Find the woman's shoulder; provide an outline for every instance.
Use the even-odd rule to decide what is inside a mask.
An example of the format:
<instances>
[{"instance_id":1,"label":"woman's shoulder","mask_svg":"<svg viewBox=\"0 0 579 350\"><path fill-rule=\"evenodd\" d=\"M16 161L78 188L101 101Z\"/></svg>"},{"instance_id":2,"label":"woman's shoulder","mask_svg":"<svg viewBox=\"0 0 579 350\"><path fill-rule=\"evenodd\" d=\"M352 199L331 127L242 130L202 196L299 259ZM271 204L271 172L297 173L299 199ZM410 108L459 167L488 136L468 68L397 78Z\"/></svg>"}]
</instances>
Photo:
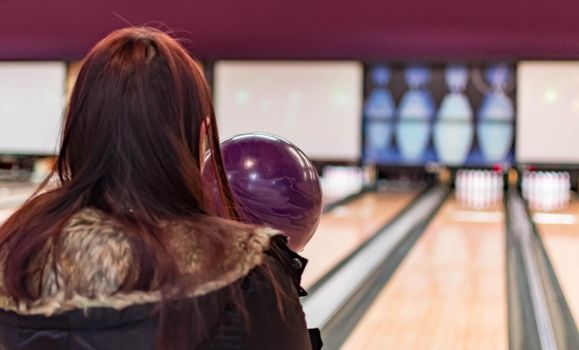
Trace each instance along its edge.
<instances>
[{"instance_id":1,"label":"woman's shoulder","mask_svg":"<svg viewBox=\"0 0 579 350\"><path fill-rule=\"evenodd\" d=\"M180 270L187 275L193 276L200 275L200 269L210 269L215 272L213 278L198 286L192 295L202 295L221 288L245 277L257 267L267 263L272 253L278 251L279 239L282 235L280 231L267 227L250 227L225 220L210 218L210 222L199 225L194 222L174 222L168 223L163 227L170 237L169 241L170 249L175 255ZM219 235L226 244L220 248L227 249L221 260L217 261L211 259L210 255L216 252L204 249L203 240L207 239L207 235ZM213 227L212 220L218 220Z\"/></svg>"}]
</instances>

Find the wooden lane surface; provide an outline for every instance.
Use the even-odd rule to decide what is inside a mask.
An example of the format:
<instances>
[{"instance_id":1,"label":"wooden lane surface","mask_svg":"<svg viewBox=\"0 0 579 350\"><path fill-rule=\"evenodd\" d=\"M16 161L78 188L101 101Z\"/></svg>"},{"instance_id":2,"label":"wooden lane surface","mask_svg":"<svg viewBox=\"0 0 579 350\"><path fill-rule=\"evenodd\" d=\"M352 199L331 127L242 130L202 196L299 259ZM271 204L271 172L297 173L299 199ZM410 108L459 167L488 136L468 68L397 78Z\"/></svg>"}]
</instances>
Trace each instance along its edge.
<instances>
[{"instance_id":1,"label":"wooden lane surface","mask_svg":"<svg viewBox=\"0 0 579 350\"><path fill-rule=\"evenodd\" d=\"M0 209L0 225L11 215L14 209Z\"/></svg>"},{"instance_id":2,"label":"wooden lane surface","mask_svg":"<svg viewBox=\"0 0 579 350\"><path fill-rule=\"evenodd\" d=\"M380 349L506 349L508 345L504 213L501 207L486 211L471 211L459 208L452 197L444 205L386 285L344 345L342 349L352 350L365 349L369 350Z\"/></svg>"},{"instance_id":3,"label":"wooden lane surface","mask_svg":"<svg viewBox=\"0 0 579 350\"><path fill-rule=\"evenodd\" d=\"M300 254L310 260L302 278L302 284L306 289L310 287L375 233L414 199L419 192L373 192L363 194L358 198L323 215L315 235Z\"/></svg>"},{"instance_id":4,"label":"wooden lane surface","mask_svg":"<svg viewBox=\"0 0 579 350\"><path fill-rule=\"evenodd\" d=\"M0 183L0 224L4 222L17 208L17 206L13 206L15 202L22 202L28 198L33 193L38 184L7 183Z\"/></svg>"},{"instance_id":5,"label":"wooden lane surface","mask_svg":"<svg viewBox=\"0 0 579 350\"><path fill-rule=\"evenodd\" d=\"M579 323L579 199L574 199L568 208L551 213L545 213L535 212L533 216L536 225L554 270L557 278L577 326Z\"/></svg>"},{"instance_id":6,"label":"wooden lane surface","mask_svg":"<svg viewBox=\"0 0 579 350\"><path fill-rule=\"evenodd\" d=\"M37 184L33 185L9 185L0 183L0 206L1 208L3 203L22 202L28 198L34 191L37 187Z\"/></svg>"}]
</instances>

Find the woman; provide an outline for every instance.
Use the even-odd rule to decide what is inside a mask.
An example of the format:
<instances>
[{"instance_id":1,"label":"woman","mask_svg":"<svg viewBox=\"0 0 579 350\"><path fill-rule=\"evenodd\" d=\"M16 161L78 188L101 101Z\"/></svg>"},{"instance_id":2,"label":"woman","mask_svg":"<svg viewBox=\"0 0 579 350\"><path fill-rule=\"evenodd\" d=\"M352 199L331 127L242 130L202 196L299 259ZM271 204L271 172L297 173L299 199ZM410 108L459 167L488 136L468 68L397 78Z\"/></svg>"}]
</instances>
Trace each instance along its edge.
<instances>
[{"instance_id":1,"label":"woman","mask_svg":"<svg viewBox=\"0 0 579 350\"><path fill-rule=\"evenodd\" d=\"M236 213L221 161L214 113L208 88L200 68L177 42L162 32L149 28L128 28L114 32L96 45L86 57L70 100L64 124L61 148L55 169L36 194L0 228L0 307L0 349L308 349L319 346L318 337L310 339L298 298L300 277L305 261L285 247L285 238L271 229L254 227L235 222ZM213 165L219 176L219 188L229 219L217 218L204 198L201 170L206 144L213 153ZM50 178L58 178L58 185L50 187Z\"/></svg>"}]
</instances>

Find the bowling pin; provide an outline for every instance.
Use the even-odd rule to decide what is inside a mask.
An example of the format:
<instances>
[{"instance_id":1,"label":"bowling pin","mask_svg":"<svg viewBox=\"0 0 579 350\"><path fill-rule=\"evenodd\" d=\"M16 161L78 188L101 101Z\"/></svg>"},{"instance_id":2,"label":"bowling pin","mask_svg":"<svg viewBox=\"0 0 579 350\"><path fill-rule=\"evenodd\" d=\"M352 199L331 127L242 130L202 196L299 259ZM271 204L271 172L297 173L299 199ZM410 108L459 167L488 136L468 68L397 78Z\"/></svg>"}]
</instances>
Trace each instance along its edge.
<instances>
[{"instance_id":1,"label":"bowling pin","mask_svg":"<svg viewBox=\"0 0 579 350\"><path fill-rule=\"evenodd\" d=\"M492 201L492 205L498 205L500 202L500 177L499 173L493 173L492 176L492 190L493 196Z\"/></svg>"},{"instance_id":2,"label":"bowling pin","mask_svg":"<svg viewBox=\"0 0 579 350\"><path fill-rule=\"evenodd\" d=\"M551 188L550 193L550 202L551 210L556 210L557 208L557 196L559 191L558 188L557 177L557 173L555 172L551 172L550 175Z\"/></svg>"},{"instance_id":3,"label":"bowling pin","mask_svg":"<svg viewBox=\"0 0 579 350\"><path fill-rule=\"evenodd\" d=\"M549 195L549 202L550 210L556 210L557 208L557 191L558 193L557 186L557 176L555 172L549 172L549 180L550 184Z\"/></svg>"},{"instance_id":4,"label":"bowling pin","mask_svg":"<svg viewBox=\"0 0 579 350\"><path fill-rule=\"evenodd\" d=\"M566 178L567 172L563 172L560 174L560 178L559 180L561 184L560 189L560 201L559 205L560 205L559 209L564 209L566 205L566 198L568 191L566 180Z\"/></svg>"},{"instance_id":5,"label":"bowling pin","mask_svg":"<svg viewBox=\"0 0 579 350\"><path fill-rule=\"evenodd\" d=\"M534 200L534 207L538 210L540 209L540 205L541 191L542 187L540 186L542 173L538 171L534 173L534 184L533 188L534 194L533 192Z\"/></svg>"},{"instance_id":6,"label":"bowling pin","mask_svg":"<svg viewBox=\"0 0 579 350\"><path fill-rule=\"evenodd\" d=\"M468 170L464 170L462 175L463 179L462 181L463 183L463 189L464 205L468 207L470 203L469 202L471 198L471 188L470 175L470 171Z\"/></svg>"},{"instance_id":7,"label":"bowling pin","mask_svg":"<svg viewBox=\"0 0 579 350\"><path fill-rule=\"evenodd\" d=\"M471 197L472 195L471 206L473 208L477 208L478 204L478 200L479 192L478 187L479 183L478 176L478 172L475 170L471 170L471 180L470 178L471 184Z\"/></svg>"},{"instance_id":8,"label":"bowling pin","mask_svg":"<svg viewBox=\"0 0 579 350\"><path fill-rule=\"evenodd\" d=\"M558 209L564 209L566 206L567 201L566 200L567 196L569 192L568 190L568 186L566 181L568 172L562 172L560 175L560 180L559 180L561 184L560 191L560 208Z\"/></svg>"},{"instance_id":9,"label":"bowling pin","mask_svg":"<svg viewBox=\"0 0 579 350\"><path fill-rule=\"evenodd\" d=\"M476 179L475 178L475 174L474 170L469 170L468 178L469 184L469 188L468 186L469 191L469 195L468 204L469 207L474 208L476 205L476 188L475 183Z\"/></svg>"},{"instance_id":10,"label":"bowling pin","mask_svg":"<svg viewBox=\"0 0 579 350\"><path fill-rule=\"evenodd\" d=\"M566 208L568 204L570 195L570 184L569 173L564 171L562 180L563 184L563 190L562 209Z\"/></svg>"},{"instance_id":11,"label":"bowling pin","mask_svg":"<svg viewBox=\"0 0 579 350\"><path fill-rule=\"evenodd\" d=\"M486 172L482 170L480 172L481 181L480 192L480 203L479 207L483 210L486 206L486 190L487 186L486 177Z\"/></svg>"},{"instance_id":12,"label":"bowling pin","mask_svg":"<svg viewBox=\"0 0 579 350\"><path fill-rule=\"evenodd\" d=\"M552 173L551 171L551 210L555 210L559 209L559 184L558 173L553 171Z\"/></svg>"},{"instance_id":13,"label":"bowling pin","mask_svg":"<svg viewBox=\"0 0 579 350\"><path fill-rule=\"evenodd\" d=\"M495 205L496 201L496 190L495 175L493 171L488 171L488 207Z\"/></svg>"},{"instance_id":14,"label":"bowling pin","mask_svg":"<svg viewBox=\"0 0 579 350\"><path fill-rule=\"evenodd\" d=\"M495 205L496 199L495 179L495 175L493 171L487 171L488 177L487 182L488 180L488 188L487 203L489 208Z\"/></svg>"},{"instance_id":15,"label":"bowling pin","mask_svg":"<svg viewBox=\"0 0 579 350\"><path fill-rule=\"evenodd\" d=\"M463 170L458 170L456 174L455 183L455 189L457 200L459 204L459 205L463 206L465 205L464 196L464 188L463 175Z\"/></svg>"},{"instance_id":16,"label":"bowling pin","mask_svg":"<svg viewBox=\"0 0 579 350\"><path fill-rule=\"evenodd\" d=\"M542 210L544 210L544 205L545 183L545 176L544 172L540 171L538 173L537 171L536 186L536 201L537 209Z\"/></svg>"},{"instance_id":17,"label":"bowling pin","mask_svg":"<svg viewBox=\"0 0 579 350\"><path fill-rule=\"evenodd\" d=\"M568 206L571 199L571 177L569 173L566 173L566 180L565 178L566 184L566 194L565 192L566 198L566 205Z\"/></svg>"},{"instance_id":18,"label":"bowling pin","mask_svg":"<svg viewBox=\"0 0 579 350\"><path fill-rule=\"evenodd\" d=\"M484 174L481 170L477 170L476 173L476 190L477 188L476 195L476 209L482 209L482 208L484 204Z\"/></svg>"},{"instance_id":19,"label":"bowling pin","mask_svg":"<svg viewBox=\"0 0 579 350\"><path fill-rule=\"evenodd\" d=\"M504 185L505 187L504 177L502 173L499 177L499 201L503 202L502 201L504 197Z\"/></svg>"},{"instance_id":20,"label":"bowling pin","mask_svg":"<svg viewBox=\"0 0 579 350\"><path fill-rule=\"evenodd\" d=\"M493 202L493 179L492 172L490 171L485 171L485 181L486 185L485 194L485 206L486 208L490 208Z\"/></svg>"},{"instance_id":21,"label":"bowling pin","mask_svg":"<svg viewBox=\"0 0 579 350\"><path fill-rule=\"evenodd\" d=\"M543 183L542 190L542 204L543 210L547 211L551 209L549 207L550 203L550 189L551 191L550 184L551 186L550 179L550 174L549 172L545 172L544 171L542 185Z\"/></svg>"},{"instance_id":22,"label":"bowling pin","mask_svg":"<svg viewBox=\"0 0 579 350\"><path fill-rule=\"evenodd\" d=\"M463 181L464 195L464 205L468 207L469 205L470 207L470 201L472 196L471 191L472 191L470 177L471 173L470 170L465 170L463 173Z\"/></svg>"},{"instance_id":23,"label":"bowling pin","mask_svg":"<svg viewBox=\"0 0 579 350\"><path fill-rule=\"evenodd\" d=\"M460 178L460 171L459 169L456 173L454 181L455 189L455 196L458 203L461 204L461 197L460 192L461 186L459 178Z\"/></svg>"},{"instance_id":24,"label":"bowling pin","mask_svg":"<svg viewBox=\"0 0 579 350\"><path fill-rule=\"evenodd\" d=\"M553 203L554 210L559 210L561 207L561 202L562 184L560 180L561 174L560 172L554 172L553 174L554 180L553 178L554 186L553 196L554 198L554 205Z\"/></svg>"},{"instance_id":25,"label":"bowling pin","mask_svg":"<svg viewBox=\"0 0 579 350\"><path fill-rule=\"evenodd\" d=\"M549 211L553 210L553 192L554 194L552 172L546 172L545 177L545 190L544 188L545 194L544 193L545 203L545 207L547 211Z\"/></svg>"},{"instance_id":26,"label":"bowling pin","mask_svg":"<svg viewBox=\"0 0 579 350\"><path fill-rule=\"evenodd\" d=\"M549 190L548 173L543 171L542 175L541 186L541 194L540 196L541 200L541 204L542 210L548 210L547 201L548 194Z\"/></svg>"},{"instance_id":27,"label":"bowling pin","mask_svg":"<svg viewBox=\"0 0 579 350\"><path fill-rule=\"evenodd\" d=\"M398 112L399 120L396 129L396 136L397 144L404 161L411 164L415 164L420 162L428 145L430 137L430 120L434 117L435 105L432 97L426 86L430 79L430 72L429 68L422 66L411 66L406 69L405 74L405 79L409 89L404 95L401 101Z\"/></svg>"},{"instance_id":28,"label":"bowling pin","mask_svg":"<svg viewBox=\"0 0 579 350\"><path fill-rule=\"evenodd\" d=\"M557 195L558 191L557 186L557 176L555 172L549 172L549 187L550 185L549 194L549 206L551 211L557 209Z\"/></svg>"},{"instance_id":29,"label":"bowling pin","mask_svg":"<svg viewBox=\"0 0 579 350\"><path fill-rule=\"evenodd\" d=\"M463 190L464 206L467 207L469 206L470 186L468 177L469 173L469 170L463 170L462 173L463 181L462 179L463 186Z\"/></svg>"},{"instance_id":30,"label":"bowling pin","mask_svg":"<svg viewBox=\"0 0 579 350\"><path fill-rule=\"evenodd\" d=\"M535 189L536 193L535 194L535 204L537 209L539 210L543 210L543 206L544 200L543 202L544 194L544 172L540 171L536 173L536 177L535 182L536 180Z\"/></svg>"},{"instance_id":31,"label":"bowling pin","mask_svg":"<svg viewBox=\"0 0 579 350\"><path fill-rule=\"evenodd\" d=\"M480 207L482 208L486 208L486 201L487 203L486 196L488 191L487 190L487 175L486 171L481 171L481 203Z\"/></svg>"},{"instance_id":32,"label":"bowling pin","mask_svg":"<svg viewBox=\"0 0 579 350\"><path fill-rule=\"evenodd\" d=\"M566 205L568 205L570 200L571 200L572 193L571 190L572 192L571 186L572 188L571 181L571 177L570 173L566 173L565 175L566 191L565 195L566 201Z\"/></svg>"},{"instance_id":33,"label":"bowling pin","mask_svg":"<svg viewBox=\"0 0 579 350\"><path fill-rule=\"evenodd\" d=\"M480 171L480 176L481 180L480 187L480 203L479 208L483 209L485 207L486 203L486 175L485 171Z\"/></svg>"},{"instance_id":34,"label":"bowling pin","mask_svg":"<svg viewBox=\"0 0 579 350\"><path fill-rule=\"evenodd\" d=\"M529 206L533 208L533 204L531 196L532 192L532 188L533 174L532 172L528 172L527 175L527 185L526 183L527 191L527 201L529 202Z\"/></svg>"},{"instance_id":35,"label":"bowling pin","mask_svg":"<svg viewBox=\"0 0 579 350\"><path fill-rule=\"evenodd\" d=\"M555 177L555 205L554 203L555 210L559 210L563 208L563 197L564 185L562 180L563 178L563 172L556 172L554 173Z\"/></svg>"},{"instance_id":36,"label":"bowling pin","mask_svg":"<svg viewBox=\"0 0 579 350\"><path fill-rule=\"evenodd\" d=\"M503 174L499 174L497 175L498 185L498 202L499 204L502 200L503 196Z\"/></svg>"},{"instance_id":37,"label":"bowling pin","mask_svg":"<svg viewBox=\"0 0 579 350\"><path fill-rule=\"evenodd\" d=\"M529 200L529 192L528 194L529 189L528 187L529 175L528 171L524 171L522 176L521 185L521 192L522 190L523 197L525 200Z\"/></svg>"},{"instance_id":38,"label":"bowling pin","mask_svg":"<svg viewBox=\"0 0 579 350\"><path fill-rule=\"evenodd\" d=\"M465 206L469 208L472 204L472 191L471 178L471 174L470 170L465 170L464 177L465 177L464 181L465 197Z\"/></svg>"},{"instance_id":39,"label":"bowling pin","mask_svg":"<svg viewBox=\"0 0 579 350\"><path fill-rule=\"evenodd\" d=\"M437 154L441 163L456 166L464 164L467 158L472 145L473 137L473 126L471 122L473 115L472 108L464 92L468 79L468 68L464 65L453 65L448 67L445 72L445 79L450 92L443 98L440 109L438 111L437 118L434 129L434 143Z\"/></svg>"},{"instance_id":40,"label":"bowling pin","mask_svg":"<svg viewBox=\"0 0 579 350\"><path fill-rule=\"evenodd\" d=\"M491 171L485 171L485 175L486 179L485 180L486 184L485 201L485 207L489 209L492 205L493 201L493 175Z\"/></svg>"},{"instance_id":41,"label":"bowling pin","mask_svg":"<svg viewBox=\"0 0 579 350\"><path fill-rule=\"evenodd\" d=\"M493 175L492 182L493 180L493 205L497 205L500 204L500 189L501 191L500 184L500 175L498 172L494 172Z\"/></svg>"},{"instance_id":42,"label":"bowling pin","mask_svg":"<svg viewBox=\"0 0 579 350\"><path fill-rule=\"evenodd\" d=\"M533 209L539 209L539 172L533 172L532 175L532 184L531 182L532 188L531 186L532 205Z\"/></svg>"},{"instance_id":43,"label":"bowling pin","mask_svg":"<svg viewBox=\"0 0 579 350\"><path fill-rule=\"evenodd\" d=\"M508 67L504 64L500 64L489 67L486 72L486 79L490 85L491 89L486 95L479 110L479 120L477 124L477 135L482 154L488 163L502 162L506 159L512 146L513 138L513 129L514 109L513 104L506 92L508 86L510 81L511 73Z\"/></svg>"}]
</instances>

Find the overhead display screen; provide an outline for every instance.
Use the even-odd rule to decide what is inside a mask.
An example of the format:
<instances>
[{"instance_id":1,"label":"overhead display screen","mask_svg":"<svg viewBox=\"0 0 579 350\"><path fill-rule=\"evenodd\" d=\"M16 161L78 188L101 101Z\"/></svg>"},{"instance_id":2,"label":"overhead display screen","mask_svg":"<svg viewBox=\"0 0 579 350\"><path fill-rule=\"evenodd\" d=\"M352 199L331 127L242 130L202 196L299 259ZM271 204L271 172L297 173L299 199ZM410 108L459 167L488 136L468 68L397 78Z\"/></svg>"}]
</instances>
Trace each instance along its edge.
<instances>
[{"instance_id":1,"label":"overhead display screen","mask_svg":"<svg viewBox=\"0 0 579 350\"><path fill-rule=\"evenodd\" d=\"M0 154L31 155L42 155L55 154L58 141L61 120L65 104L65 92L66 64L61 62L0 62Z\"/></svg>"},{"instance_id":2,"label":"overhead display screen","mask_svg":"<svg viewBox=\"0 0 579 350\"><path fill-rule=\"evenodd\" d=\"M517 125L517 160L522 163L557 164L579 164L579 62L548 61L536 62L529 61L520 63L518 67L518 101L519 119Z\"/></svg>"},{"instance_id":3,"label":"overhead display screen","mask_svg":"<svg viewBox=\"0 0 579 350\"><path fill-rule=\"evenodd\" d=\"M337 160L356 161L360 160L363 68L358 62L283 61L223 61L215 64L214 82L216 110L219 130L222 138L248 132L268 132L287 139L295 144L314 160Z\"/></svg>"}]
</instances>

